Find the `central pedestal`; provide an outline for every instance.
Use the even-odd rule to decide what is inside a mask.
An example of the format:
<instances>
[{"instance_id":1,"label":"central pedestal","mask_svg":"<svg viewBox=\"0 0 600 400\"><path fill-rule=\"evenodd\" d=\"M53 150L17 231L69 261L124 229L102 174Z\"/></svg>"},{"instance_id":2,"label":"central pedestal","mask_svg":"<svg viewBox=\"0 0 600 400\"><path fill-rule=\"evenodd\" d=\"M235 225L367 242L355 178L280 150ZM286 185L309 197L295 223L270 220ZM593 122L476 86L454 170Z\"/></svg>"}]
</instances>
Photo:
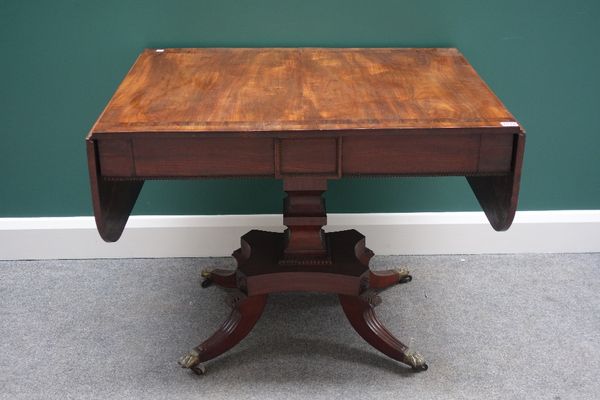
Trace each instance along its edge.
<instances>
[{"instance_id":1,"label":"central pedestal","mask_svg":"<svg viewBox=\"0 0 600 400\"><path fill-rule=\"evenodd\" d=\"M284 201L283 223L286 227L283 251L280 255L279 261L281 265L308 264L331 264L331 255L325 234L322 228L327 222L327 218L325 206L325 200L321 195L326 191L327 183L325 179L297 179L284 179L284 191L288 194Z\"/></svg>"},{"instance_id":2,"label":"central pedestal","mask_svg":"<svg viewBox=\"0 0 600 400\"><path fill-rule=\"evenodd\" d=\"M396 284L409 282L412 278L406 269L398 269L375 272L370 270L369 261L375 254L365 246L365 237L355 230L325 233L322 228L326 223L325 201L322 196L326 189L326 179L299 178L284 180L284 189L287 193L284 203L284 224L288 227L284 233L253 230L242 236L240 248L233 253L238 265L236 270L209 270L202 272L205 279L202 286L217 285L231 291L232 313L216 333L181 359L179 364L198 373L205 373L200 363L212 359L234 346L248 334L260 317L266 304L268 294L275 292L308 291L336 293L346 316L353 327L371 345L390 357L410 366L416 371L427 370L427 365L422 356L410 350L390 333L376 317L374 307L381 303L379 292Z\"/></svg>"}]
</instances>

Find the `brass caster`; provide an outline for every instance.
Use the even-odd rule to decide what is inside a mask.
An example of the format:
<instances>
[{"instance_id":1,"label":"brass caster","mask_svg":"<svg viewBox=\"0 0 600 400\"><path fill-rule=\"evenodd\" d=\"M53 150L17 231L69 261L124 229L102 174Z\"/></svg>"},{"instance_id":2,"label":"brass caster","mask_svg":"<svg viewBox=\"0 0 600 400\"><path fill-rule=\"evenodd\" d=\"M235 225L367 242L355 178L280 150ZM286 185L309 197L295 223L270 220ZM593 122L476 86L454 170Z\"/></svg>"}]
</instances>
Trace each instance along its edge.
<instances>
[{"instance_id":1,"label":"brass caster","mask_svg":"<svg viewBox=\"0 0 600 400\"><path fill-rule=\"evenodd\" d=\"M411 281L412 281L412 277L409 272L408 269L402 268L396 270L396 271L398 275L398 282L401 284L407 283Z\"/></svg>"},{"instance_id":2,"label":"brass caster","mask_svg":"<svg viewBox=\"0 0 600 400\"><path fill-rule=\"evenodd\" d=\"M210 278L211 278L212 274L212 270L211 268L207 268L203 270L202 269L201 275L204 279L201 284L202 289L203 288L207 288L211 286L213 282Z\"/></svg>"},{"instance_id":3,"label":"brass caster","mask_svg":"<svg viewBox=\"0 0 600 400\"><path fill-rule=\"evenodd\" d=\"M189 369L193 372L198 375L203 375L206 371L205 367L199 363L199 353L195 350L191 350L189 353L182 357L178 360L178 364L183 368Z\"/></svg>"},{"instance_id":4,"label":"brass caster","mask_svg":"<svg viewBox=\"0 0 600 400\"><path fill-rule=\"evenodd\" d=\"M426 363L416 367L412 367L412 370L416 372L420 372L425 371L428 369L428 365Z\"/></svg>"},{"instance_id":5,"label":"brass caster","mask_svg":"<svg viewBox=\"0 0 600 400\"><path fill-rule=\"evenodd\" d=\"M412 370L416 372L426 371L429 368L425 361L424 357L420 354L416 352L407 352L403 361L407 364L411 366Z\"/></svg>"},{"instance_id":6,"label":"brass caster","mask_svg":"<svg viewBox=\"0 0 600 400\"><path fill-rule=\"evenodd\" d=\"M209 279L211 276L213 269L211 268L206 268L201 271L201 277L207 279Z\"/></svg>"},{"instance_id":7,"label":"brass caster","mask_svg":"<svg viewBox=\"0 0 600 400\"><path fill-rule=\"evenodd\" d=\"M195 366L190 368L190 369L194 374L199 375L203 375L206 373L206 369L204 365L200 364L199 364Z\"/></svg>"}]
</instances>

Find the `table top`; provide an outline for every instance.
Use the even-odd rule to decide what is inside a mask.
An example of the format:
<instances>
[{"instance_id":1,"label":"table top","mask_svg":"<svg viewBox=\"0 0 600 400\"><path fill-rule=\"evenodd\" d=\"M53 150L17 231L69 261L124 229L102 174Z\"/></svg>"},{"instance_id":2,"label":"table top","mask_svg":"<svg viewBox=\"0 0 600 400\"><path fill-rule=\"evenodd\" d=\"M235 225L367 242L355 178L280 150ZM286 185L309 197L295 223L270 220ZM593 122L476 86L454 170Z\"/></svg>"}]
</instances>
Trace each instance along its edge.
<instances>
[{"instance_id":1,"label":"table top","mask_svg":"<svg viewBox=\"0 0 600 400\"><path fill-rule=\"evenodd\" d=\"M510 226L516 211L525 139L524 131L457 49L399 49L247 48L243 49L222 48L218 49L147 49L140 55L87 137L88 163L96 223L103 240L116 241L121 234L145 180L250 177L272 177L284 180L284 187L300 187L308 191L321 191L327 180L351 176L393 176L452 175L465 176L494 229L505 230Z\"/></svg>"},{"instance_id":2,"label":"table top","mask_svg":"<svg viewBox=\"0 0 600 400\"><path fill-rule=\"evenodd\" d=\"M142 52L92 129L90 136L100 134L138 132L246 132L384 129L489 128L519 127L514 118L482 80L458 50L453 48L412 49L406 48L205 48L199 49L149 49Z\"/></svg>"}]
</instances>

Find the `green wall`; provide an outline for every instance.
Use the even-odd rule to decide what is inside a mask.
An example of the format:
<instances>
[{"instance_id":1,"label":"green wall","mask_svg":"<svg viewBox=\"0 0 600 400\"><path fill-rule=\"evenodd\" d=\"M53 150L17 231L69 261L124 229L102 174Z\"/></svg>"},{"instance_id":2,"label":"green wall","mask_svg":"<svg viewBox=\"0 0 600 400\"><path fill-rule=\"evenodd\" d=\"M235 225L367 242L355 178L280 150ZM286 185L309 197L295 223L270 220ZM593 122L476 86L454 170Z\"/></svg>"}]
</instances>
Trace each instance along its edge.
<instances>
[{"instance_id":1,"label":"green wall","mask_svg":"<svg viewBox=\"0 0 600 400\"><path fill-rule=\"evenodd\" d=\"M91 215L91 209L83 138L140 51L146 47L255 46L339 46L458 47L528 131L520 206L521 210L568 209L600 209L600 2L596 0L504 1L431 0L366 1L362 0L264 0L242 1L157 0L47 1L0 0L0 217ZM464 178L348 179L332 182L327 197L329 212L386 212L474 210L479 209ZM274 180L258 180L147 182L134 211L139 214L190 214L277 213L281 206L281 182Z\"/></svg>"}]
</instances>

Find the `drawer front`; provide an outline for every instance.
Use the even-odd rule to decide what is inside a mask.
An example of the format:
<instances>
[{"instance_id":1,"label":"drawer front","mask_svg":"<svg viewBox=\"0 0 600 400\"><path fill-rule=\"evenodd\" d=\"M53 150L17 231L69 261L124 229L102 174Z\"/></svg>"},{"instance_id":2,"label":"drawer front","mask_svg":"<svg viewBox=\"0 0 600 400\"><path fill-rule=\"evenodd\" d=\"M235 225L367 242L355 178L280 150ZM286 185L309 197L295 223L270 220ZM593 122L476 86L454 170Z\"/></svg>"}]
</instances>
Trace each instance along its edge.
<instances>
[{"instance_id":1,"label":"drawer front","mask_svg":"<svg viewBox=\"0 0 600 400\"><path fill-rule=\"evenodd\" d=\"M408 135L369 137L352 137L344 138L343 147L343 174L387 174L391 175L432 174L476 173L478 168L478 158L480 143L479 135L449 135L445 134L433 135Z\"/></svg>"},{"instance_id":2,"label":"drawer front","mask_svg":"<svg viewBox=\"0 0 600 400\"><path fill-rule=\"evenodd\" d=\"M272 176L274 172L274 151L273 139L267 138L157 138L149 140L145 139L133 139L133 152L135 156L135 166L136 174L141 177L205 177L228 176Z\"/></svg>"},{"instance_id":3,"label":"drawer front","mask_svg":"<svg viewBox=\"0 0 600 400\"><path fill-rule=\"evenodd\" d=\"M197 177L240 176L274 176L274 144L272 138L155 138L123 138L98 140L98 150L101 172L104 177L127 178Z\"/></svg>"}]
</instances>

